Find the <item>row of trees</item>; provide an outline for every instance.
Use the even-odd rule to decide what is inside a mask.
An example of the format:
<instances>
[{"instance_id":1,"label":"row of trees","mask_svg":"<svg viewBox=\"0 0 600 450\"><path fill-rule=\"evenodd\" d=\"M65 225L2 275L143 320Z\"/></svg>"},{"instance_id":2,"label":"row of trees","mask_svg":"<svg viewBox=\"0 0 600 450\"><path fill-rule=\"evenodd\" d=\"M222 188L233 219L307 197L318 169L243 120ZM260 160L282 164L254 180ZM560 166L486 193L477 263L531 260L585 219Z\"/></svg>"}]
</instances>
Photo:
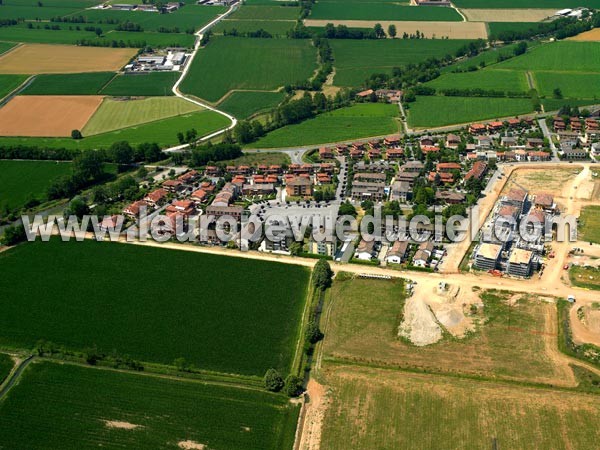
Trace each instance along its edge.
<instances>
[{"instance_id":1,"label":"row of trees","mask_svg":"<svg viewBox=\"0 0 600 450\"><path fill-rule=\"evenodd\" d=\"M226 161L237 158L243 155L243 153L240 146L230 143L211 144L210 142L205 145L193 149L190 156L190 161L193 166L203 166L210 162Z\"/></svg>"},{"instance_id":2,"label":"row of trees","mask_svg":"<svg viewBox=\"0 0 600 450\"><path fill-rule=\"evenodd\" d=\"M587 31L591 29L600 27L600 14L597 13L593 14L584 14L581 21L576 18L561 18L548 22L542 22L534 24L529 28L525 30L508 30L495 33L490 36L490 40L494 40L506 42L512 42L530 39L537 37L553 36L558 39L563 39Z\"/></svg>"}]
</instances>

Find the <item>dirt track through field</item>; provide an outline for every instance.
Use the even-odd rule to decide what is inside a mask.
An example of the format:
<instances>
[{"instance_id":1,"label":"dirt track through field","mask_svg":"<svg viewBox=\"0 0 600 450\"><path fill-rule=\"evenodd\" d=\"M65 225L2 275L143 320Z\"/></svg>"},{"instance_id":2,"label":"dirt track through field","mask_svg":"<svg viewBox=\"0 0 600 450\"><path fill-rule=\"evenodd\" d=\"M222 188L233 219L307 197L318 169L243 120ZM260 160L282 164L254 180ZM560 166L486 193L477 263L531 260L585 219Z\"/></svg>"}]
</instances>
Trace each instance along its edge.
<instances>
[{"instance_id":1,"label":"dirt track through field","mask_svg":"<svg viewBox=\"0 0 600 450\"><path fill-rule=\"evenodd\" d=\"M451 39L487 39L487 29L485 23L481 22L431 22L409 21L372 21L350 20L311 20L309 19L304 21L306 26L323 27L330 22L336 25L345 25L351 28L367 28L371 29L379 22L387 32L388 27L392 24L396 26L398 37L402 37L403 33L414 34L418 31L424 34L426 38L436 37L438 38L447 37Z\"/></svg>"},{"instance_id":2,"label":"dirt track through field","mask_svg":"<svg viewBox=\"0 0 600 450\"><path fill-rule=\"evenodd\" d=\"M538 22L553 16L557 10L555 9L461 9L461 11L466 18L472 22Z\"/></svg>"},{"instance_id":3,"label":"dirt track through field","mask_svg":"<svg viewBox=\"0 0 600 450\"><path fill-rule=\"evenodd\" d=\"M110 48L73 46L68 45L30 44L24 44L7 53L0 57L0 74L29 74L74 73L108 71L116 71L123 67L136 53L137 49L127 48L120 48L116 49Z\"/></svg>"},{"instance_id":4,"label":"dirt track through field","mask_svg":"<svg viewBox=\"0 0 600 450\"><path fill-rule=\"evenodd\" d=\"M0 109L0 136L69 137L74 129L81 130L102 102L103 96L17 96Z\"/></svg>"}]
</instances>

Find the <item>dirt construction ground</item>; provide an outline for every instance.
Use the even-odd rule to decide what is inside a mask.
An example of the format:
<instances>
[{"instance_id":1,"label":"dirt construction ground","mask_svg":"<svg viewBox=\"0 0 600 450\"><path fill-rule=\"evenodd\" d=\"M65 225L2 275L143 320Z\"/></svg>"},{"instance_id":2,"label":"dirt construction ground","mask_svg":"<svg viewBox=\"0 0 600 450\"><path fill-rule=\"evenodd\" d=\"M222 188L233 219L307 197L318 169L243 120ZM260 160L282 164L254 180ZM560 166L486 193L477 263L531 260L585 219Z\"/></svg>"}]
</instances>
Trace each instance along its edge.
<instances>
[{"instance_id":1,"label":"dirt construction ground","mask_svg":"<svg viewBox=\"0 0 600 450\"><path fill-rule=\"evenodd\" d=\"M0 57L0 74L33 74L56 73L73 73L107 71L117 71L126 64L135 55L137 50L128 48L118 49L94 47L85 47L65 45L31 44L24 44L7 53Z\"/></svg>"},{"instance_id":2,"label":"dirt construction ground","mask_svg":"<svg viewBox=\"0 0 600 450\"><path fill-rule=\"evenodd\" d=\"M467 19L468 21L475 22L534 22L541 21L549 17L551 17L556 13L557 9L461 9L461 11Z\"/></svg>"},{"instance_id":3,"label":"dirt construction ground","mask_svg":"<svg viewBox=\"0 0 600 450\"><path fill-rule=\"evenodd\" d=\"M485 23L469 22L424 22L402 21L371 21L349 20L305 20L305 26L322 27L329 23L334 23L334 25L345 25L351 28L367 28L372 29L376 23L380 23L386 31L391 23L397 27L397 35L400 36L405 32L409 34L415 34L417 30L425 34L428 39L434 36L438 38L447 37L451 39L487 39L487 31Z\"/></svg>"},{"instance_id":4,"label":"dirt construction ground","mask_svg":"<svg viewBox=\"0 0 600 450\"><path fill-rule=\"evenodd\" d=\"M596 42L600 41L600 28L596 28L591 30L570 38L568 38L569 40L580 41L591 41Z\"/></svg>"},{"instance_id":5,"label":"dirt construction ground","mask_svg":"<svg viewBox=\"0 0 600 450\"><path fill-rule=\"evenodd\" d=\"M0 109L0 136L45 137L69 137L74 129L81 130L102 102L103 96L17 96Z\"/></svg>"}]
</instances>

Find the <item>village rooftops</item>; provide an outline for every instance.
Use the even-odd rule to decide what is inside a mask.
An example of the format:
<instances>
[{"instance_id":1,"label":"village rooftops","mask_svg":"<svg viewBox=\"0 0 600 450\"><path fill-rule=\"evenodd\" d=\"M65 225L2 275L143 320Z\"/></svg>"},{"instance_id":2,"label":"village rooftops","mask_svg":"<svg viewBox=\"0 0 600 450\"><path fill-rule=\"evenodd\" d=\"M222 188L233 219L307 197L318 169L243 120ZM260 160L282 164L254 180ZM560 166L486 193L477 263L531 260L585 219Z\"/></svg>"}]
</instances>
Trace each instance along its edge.
<instances>
[{"instance_id":1,"label":"village rooftops","mask_svg":"<svg viewBox=\"0 0 600 450\"><path fill-rule=\"evenodd\" d=\"M509 190L505 197L506 201L510 201L522 203L526 200L527 196L526 192L520 189L514 189L514 188Z\"/></svg>"},{"instance_id":2,"label":"village rooftops","mask_svg":"<svg viewBox=\"0 0 600 450\"><path fill-rule=\"evenodd\" d=\"M554 198L552 194L546 193L538 193L535 197L535 205L538 206L545 208L551 208L554 204Z\"/></svg>"}]
</instances>

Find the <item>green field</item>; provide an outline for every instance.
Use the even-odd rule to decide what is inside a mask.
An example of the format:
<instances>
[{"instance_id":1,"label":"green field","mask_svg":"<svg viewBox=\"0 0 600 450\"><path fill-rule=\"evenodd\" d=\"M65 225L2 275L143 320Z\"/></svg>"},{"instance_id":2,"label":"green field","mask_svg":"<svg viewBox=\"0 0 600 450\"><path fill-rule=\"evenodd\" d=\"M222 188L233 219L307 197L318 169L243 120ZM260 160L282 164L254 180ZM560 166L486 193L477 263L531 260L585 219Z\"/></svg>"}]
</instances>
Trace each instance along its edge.
<instances>
[{"instance_id":1,"label":"green field","mask_svg":"<svg viewBox=\"0 0 600 450\"><path fill-rule=\"evenodd\" d=\"M499 98L465 97L423 96L418 96L416 102L410 104L408 115L409 125L416 128L426 128L465 123L482 120L514 116L533 112L532 100L525 98Z\"/></svg>"},{"instance_id":2,"label":"green field","mask_svg":"<svg viewBox=\"0 0 600 450\"><path fill-rule=\"evenodd\" d=\"M354 20L384 20L407 21L462 21L461 16L454 10L450 8L438 7L415 7L393 2L362 2L354 0L354 1L325 2L323 1L317 2L312 9L311 19Z\"/></svg>"},{"instance_id":3,"label":"green field","mask_svg":"<svg viewBox=\"0 0 600 450\"><path fill-rule=\"evenodd\" d=\"M2 99L9 94L23 83L28 77L24 75L10 75L0 74L0 99Z\"/></svg>"},{"instance_id":4,"label":"green field","mask_svg":"<svg viewBox=\"0 0 600 450\"><path fill-rule=\"evenodd\" d=\"M537 0L500 0L493 2L486 0L457 0L453 2L456 7L463 8L482 8L487 9L491 8L500 9L527 8L540 8L549 9L556 8L557 10L565 8L585 7L592 8L600 8L600 0L545 0L541 1Z\"/></svg>"},{"instance_id":5,"label":"green field","mask_svg":"<svg viewBox=\"0 0 600 450\"><path fill-rule=\"evenodd\" d=\"M440 72L444 73L473 70L479 68L481 64L489 66L497 63L500 56L504 58L513 56L514 55L513 51L517 44L509 44L509 45L497 47L492 47L484 51L473 57L463 59L450 65L441 68ZM530 43L530 49L533 44Z\"/></svg>"},{"instance_id":6,"label":"green field","mask_svg":"<svg viewBox=\"0 0 600 450\"><path fill-rule=\"evenodd\" d=\"M586 206L582 208L579 219L578 231L579 237L577 239L600 244L600 206Z\"/></svg>"},{"instance_id":7,"label":"green field","mask_svg":"<svg viewBox=\"0 0 600 450\"><path fill-rule=\"evenodd\" d=\"M215 102L232 89L274 90L284 85L304 80L311 77L316 67L316 51L309 40L267 39L217 37L212 39L208 46L199 52L194 60L187 76L181 86L181 91ZM206 67L212 69L207 72Z\"/></svg>"},{"instance_id":8,"label":"green field","mask_svg":"<svg viewBox=\"0 0 600 450\"><path fill-rule=\"evenodd\" d=\"M296 20L299 18L300 10L296 7L289 7L277 5L278 6L258 5L245 5L230 17L236 20L251 20L255 21L270 20Z\"/></svg>"},{"instance_id":9,"label":"green field","mask_svg":"<svg viewBox=\"0 0 600 450\"><path fill-rule=\"evenodd\" d=\"M600 269L592 267L572 266L569 271L569 276L572 284L575 286L587 289L596 290L600 290Z\"/></svg>"},{"instance_id":10,"label":"green field","mask_svg":"<svg viewBox=\"0 0 600 450\"><path fill-rule=\"evenodd\" d=\"M14 365L14 362L10 356L6 354L2 353L0 353L0 386L2 383L9 374L12 369Z\"/></svg>"},{"instance_id":11,"label":"green field","mask_svg":"<svg viewBox=\"0 0 600 450\"><path fill-rule=\"evenodd\" d=\"M37 75L34 79L21 94L24 95L96 95L116 74L112 72L98 72L96 73Z\"/></svg>"},{"instance_id":12,"label":"green field","mask_svg":"<svg viewBox=\"0 0 600 450\"><path fill-rule=\"evenodd\" d=\"M594 42L559 41L539 46L520 56L500 63L494 68L501 69L511 69L535 71L553 71L576 72L600 72L600 45Z\"/></svg>"},{"instance_id":13,"label":"green field","mask_svg":"<svg viewBox=\"0 0 600 450\"><path fill-rule=\"evenodd\" d=\"M82 130L83 136L91 136L156 121L163 119L191 113L202 110L202 108L192 103L182 99L173 97L151 97L143 99L133 100L104 99L100 106Z\"/></svg>"},{"instance_id":14,"label":"green field","mask_svg":"<svg viewBox=\"0 0 600 450\"><path fill-rule=\"evenodd\" d=\"M361 367L341 366L327 371L325 382L331 392L328 409L325 415L321 447L328 450L369 449L435 450L444 449L509 449L513 450L592 449L600 437L599 429L594 425L600 418L600 407L596 396L550 389L542 389L490 382L484 383L469 379L371 369Z\"/></svg>"},{"instance_id":15,"label":"green field","mask_svg":"<svg viewBox=\"0 0 600 450\"><path fill-rule=\"evenodd\" d=\"M275 36L279 36L284 37L288 31L294 28L296 22L289 20L262 20L258 21L254 20L245 20L225 19L216 25L213 29L213 33L221 34L225 31L230 32L235 29L240 33L249 32L253 32L262 29L270 33Z\"/></svg>"},{"instance_id":16,"label":"green field","mask_svg":"<svg viewBox=\"0 0 600 450\"><path fill-rule=\"evenodd\" d=\"M538 22L492 22L488 24L490 36L496 36L500 33L505 32L522 32L537 28Z\"/></svg>"},{"instance_id":17,"label":"green field","mask_svg":"<svg viewBox=\"0 0 600 450\"><path fill-rule=\"evenodd\" d=\"M438 89L473 89L477 88L487 90L492 90L508 92L527 92L529 89L525 72L517 71L483 70L473 72L455 73L445 74L425 85Z\"/></svg>"},{"instance_id":18,"label":"green field","mask_svg":"<svg viewBox=\"0 0 600 450\"><path fill-rule=\"evenodd\" d=\"M560 88L563 97L567 99L573 98L576 99L596 99L600 97L600 62L597 73L575 73L553 72L534 72L534 80L539 93L547 97L552 97L555 88Z\"/></svg>"},{"instance_id":19,"label":"green field","mask_svg":"<svg viewBox=\"0 0 600 450\"><path fill-rule=\"evenodd\" d=\"M557 111L561 109L565 105L569 105L571 108L576 106L581 107L598 103L597 100L591 99L586 100L574 99L559 99L548 98L540 100L544 107L545 111Z\"/></svg>"},{"instance_id":20,"label":"green field","mask_svg":"<svg viewBox=\"0 0 600 450\"><path fill-rule=\"evenodd\" d=\"M46 191L53 181L62 176L71 174L71 163L59 163L51 161L16 161L0 160L0 215L3 215L2 210L7 207L11 210L21 208L30 200L35 199L42 201L46 199Z\"/></svg>"},{"instance_id":21,"label":"green field","mask_svg":"<svg viewBox=\"0 0 600 450\"><path fill-rule=\"evenodd\" d=\"M282 102L285 97L284 92L263 92L237 91L228 96L223 102L218 105L220 109L229 113L239 119L245 119L258 112L270 110Z\"/></svg>"},{"instance_id":22,"label":"green field","mask_svg":"<svg viewBox=\"0 0 600 450\"><path fill-rule=\"evenodd\" d=\"M44 362L39 362L27 368L20 381L0 404L0 441L6 448L49 449L76 449L119 448L142 449L159 448L178 449L181 442L189 441L207 446L198 448L230 450L291 450L299 408L291 405L286 398L257 391L186 381L181 381ZM132 429L113 427L108 422L117 422L139 426Z\"/></svg>"},{"instance_id":23,"label":"green field","mask_svg":"<svg viewBox=\"0 0 600 450\"><path fill-rule=\"evenodd\" d=\"M329 143L398 133L398 123L396 119L398 112L398 105L382 104L359 104L351 107L345 108L322 114L298 124L286 126L273 131L249 146L251 148L267 148L290 147Z\"/></svg>"},{"instance_id":24,"label":"green field","mask_svg":"<svg viewBox=\"0 0 600 450\"><path fill-rule=\"evenodd\" d=\"M180 72L152 72L148 73L140 73L121 75L114 77L111 82L102 89L100 93L105 95L122 96L168 96L173 95L172 87L180 76Z\"/></svg>"},{"instance_id":25,"label":"green field","mask_svg":"<svg viewBox=\"0 0 600 450\"><path fill-rule=\"evenodd\" d=\"M333 83L337 86L359 86L371 75L377 73L384 73L391 74L392 68L408 64L421 62L433 57L440 58L452 53L469 41L461 40L415 40L389 39L387 40L330 40L335 60L334 64L336 73Z\"/></svg>"},{"instance_id":26,"label":"green field","mask_svg":"<svg viewBox=\"0 0 600 450\"><path fill-rule=\"evenodd\" d=\"M127 354L139 360L170 364L178 357L183 357L200 369L260 376L270 367L278 368L283 373L288 373L296 346L309 275L309 271L299 266L121 244L53 240L48 243L29 243L0 254L2 313L0 317L0 345L30 349L41 338L69 348L81 350L95 345L101 351ZM23 272L36 273L36 277L22 277ZM48 270L49 261L61 271ZM86 286L82 296L81 286Z\"/></svg>"},{"instance_id":27,"label":"green field","mask_svg":"<svg viewBox=\"0 0 600 450\"><path fill-rule=\"evenodd\" d=\"M198 136L204 136L223 128L230 123L228 119L222 115L212 111L200 111L193 113L174 117L97 135L78 140L66 138L0 138L0 145L14 145L41 146L53 148L73 148L86 149L107 148L115 142L124 140L133 145L150 142L154 142L164 147L178 145L177 132L184 132L193 128L198 132Z\"/></svg>"},{"instance_id":28,"label":"green field","mask_svg":"<svg viewBox=\"0 0 600 450\"><path fill-rule=\"evenodd\" d=\"M0 42L0 55L6 52L14 47L15 45L14 43L2 42Z\"/></svg>"}]
</instances>

